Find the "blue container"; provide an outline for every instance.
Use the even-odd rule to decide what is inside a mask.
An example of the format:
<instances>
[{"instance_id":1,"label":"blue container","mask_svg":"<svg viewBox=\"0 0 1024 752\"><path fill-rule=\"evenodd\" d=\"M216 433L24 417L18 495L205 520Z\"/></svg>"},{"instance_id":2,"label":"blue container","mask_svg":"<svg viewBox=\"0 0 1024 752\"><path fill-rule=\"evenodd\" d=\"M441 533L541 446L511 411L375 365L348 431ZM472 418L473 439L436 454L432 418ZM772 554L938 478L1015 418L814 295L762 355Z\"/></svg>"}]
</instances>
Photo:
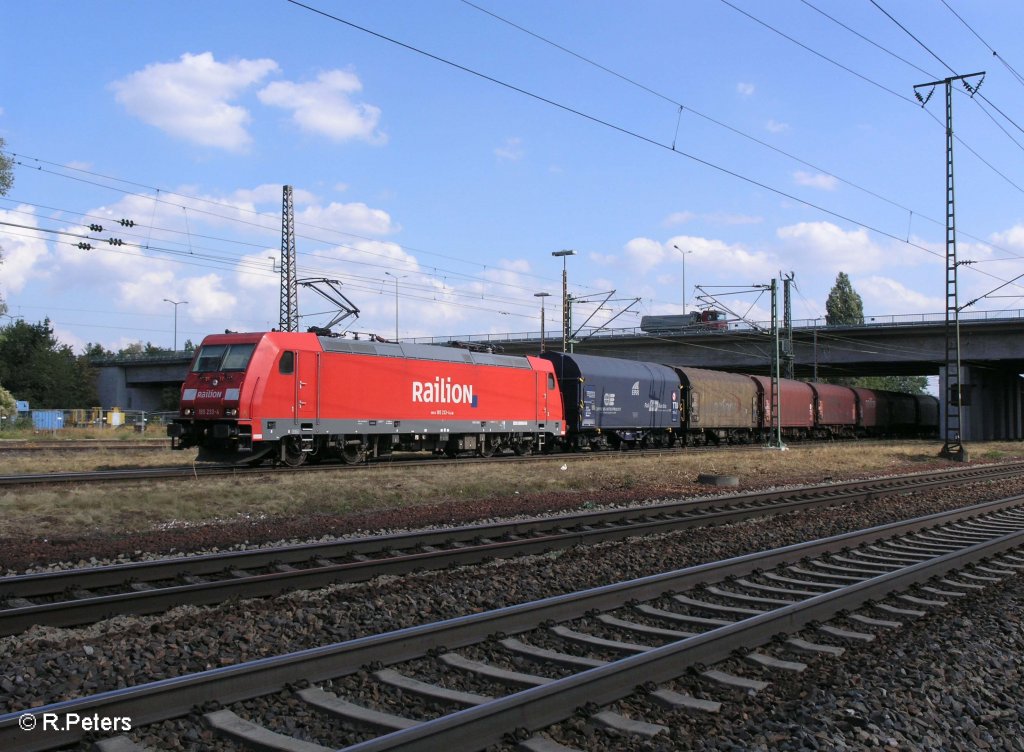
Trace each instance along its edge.
<instances>
[{"instance_id":1,"label":"blue container","mask_svg":"<svg viewBox=\"0 0 1024 752\"><path fill-rule=\"evenodd\" d=\"M33 410L32 414L33 428L37 430L53 431L64 428L63 410Z\"/></svg>"}]
</instances>

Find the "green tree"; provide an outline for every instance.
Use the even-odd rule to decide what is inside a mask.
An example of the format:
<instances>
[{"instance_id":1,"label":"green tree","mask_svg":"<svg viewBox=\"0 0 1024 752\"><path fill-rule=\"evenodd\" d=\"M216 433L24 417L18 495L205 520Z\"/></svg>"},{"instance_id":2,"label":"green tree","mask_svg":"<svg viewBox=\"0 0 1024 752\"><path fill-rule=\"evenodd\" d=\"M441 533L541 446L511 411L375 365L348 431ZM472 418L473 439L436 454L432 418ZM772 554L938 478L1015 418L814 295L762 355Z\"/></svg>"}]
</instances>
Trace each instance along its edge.
<instances>
[{"instance_id":1,"label":"green tree","mask_svg":"<svg viewBox=\"0 0 1024 752\"><path fill-rule=\"evenodd\" d=\"M3 152L5 145L4 139L0 136L0 195L5 195L13 185L13 160Z\"/></svg>"},{"instance_id":2,"label":"green tree","mask_svg":"<svg viewBox=\"0 0 1024 752\"><path fill-rule=\"evenodd\" d=\"M171 352L169 349L158 346L150 342L143 343L139 341L130 344L124 347L117 352L117 356L128 357L136 357L141 356L166 354Z\"/></svg>"},{"instance_id":3,"label":"green tree","mask_svg":"<svg viewBox=\"0 0 1024 752\"><path fill-rule=\"evenodd\" d=\"M0 196L5 195L9 191L13 184L13 160L4 153L5 140L0 137ZM0 297L0 314L6 313L7 309L6 303ZM3 250L0 246L0 264L3 264Z\"/></svg>"},{"instance_id":4,"label":"green tree","mask_svg":"<svg viewBox=\"0 0 1024 752\"><path fill-rule=\"evenodd\" d=\"M60 343L54 336L48 319L38 324L32 324L19 320L4 328L0 340L0 382L18 399L27 400L33 408L76 408L93 406L99 401L95 385L95 374L86 355L76 356L70 346Z\"/></svg>"},{"instance_id":5,"label":"green tree","mask_svg":"<svg viewBox=\"0 0 1024 752\"><path fill-rule=\"evenodd\" d=\"M826 301L826 325L864 324L863 301L854 289L847 274L840 271Z\"/></svg>"},{"instance_id":6,"label":"green tree","mask_svg":"<svg viewBox=\"0 0 1024 752\"><path fill-rule=\"evenodd\" d=\"M928 381L927 376L871 376L854 379L853 386L877 390L885 390L913 394L926 394Z\"/></svg>"},{"instance_id":7,"label":"green tree","mask_svg":"<svg viewBox=\"0 0 1024 752\"><path fill-rule=\"evenodd\" d=\"M8 427L13 424L16 408L16 401L12 394L0 385L0 428Z\"/></svg>"}]
</instances>

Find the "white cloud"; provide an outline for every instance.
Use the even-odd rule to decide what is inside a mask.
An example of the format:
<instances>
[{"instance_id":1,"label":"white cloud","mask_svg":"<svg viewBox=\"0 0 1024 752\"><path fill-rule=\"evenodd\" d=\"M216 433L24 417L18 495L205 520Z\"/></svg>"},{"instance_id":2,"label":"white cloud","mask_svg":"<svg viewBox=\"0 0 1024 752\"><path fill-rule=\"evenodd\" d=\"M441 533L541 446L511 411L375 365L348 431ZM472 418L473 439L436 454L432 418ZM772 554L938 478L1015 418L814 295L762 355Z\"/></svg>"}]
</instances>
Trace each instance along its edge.
<instances>
[{"instance_id":1,"label":"white cloud","mask_svg":"<svg viewBox=\"0 0 1024 752\"><path fill-rule=\"evenodd\" d=\"M992 241L998 245L1007 246L1020 250L1024 250L1024 224L1018 224L1005 231L994 233L990 236Z\"/></svg>"},{"instance_id":2,"label":"white cloud","mask_svg":"<svg viewBox=\"0 0 1024 752\"><path fill-rule=\"evenodd\" d=\"M729 244L719 240L693 236L673 236L663 243L647 238L635 238L627 243L624 250L630 271L638 275L645 275L653 268L662 264L678 265L681 272L684 262L686 266L687 283L691 290L697 278L691 276L693 270L702 269L704 278L717 280L724 277L734 280L736 272L740 270L752 280L771 277L776 264L767 253L749 251L739 244ZM685 262L681 250L686 252Z\"/></svg>"},{"instance_id":3,"label":"white cloud","mask_svg":"<svg viewBox=\"0 0 1024 752\"><path fill-rule=\"evenodd\" d=\"M865 279L856 280L854 286L863 299L866 311L883 311L887 314L917 313L939 311L945 308L944 298L940 296L929 296L912 289L900 282L891 278L882 276L872 276Z\"/></svg>"},{"instance_id":4,"label":"white cloud","mask_svg":"<svg viewBox=\"0 0 1024 752\"><path fill-rule=\"evenodd\" d=\"M500 159L506 161L518 161L524 158L525 152L522 139L518 137L511 137L506 139L503 145L494 150L495 155Z\"/></svg>"},{"instance_id":5,"label":"white cloud","mask_svg":"<svg viewBox=\"0 0 1024 752\"><path fill-rule=\"evenodd\" d=\"M648 238L639 237L631 240L625 245L625 253L629 260L631 269L642 274L663 262L668 254L668 250L659 242Z\"/></svg>"},{"instance_id":6,"label":"white cloud","mask_svg":"<svg viewBox=\"0 0 1024 752\"><path fill-rule=\"evenodd\" d=\"M195 55L184 53L176 63L154 63L110 85L117 99L132 115L174 136L202 145L234 151L243 151L252 139L246 129L251 117L244 107L228 104L245 90L278 69L276 62L270 59L240 60L225 63L217 62L211 52Z\"/></svg>"},{"instance_id":7,"label":"white cloud","mask_svg":"<svg viewBox=\"0 0 1024 752\"><path fill-rule=\"evenodd\" d=\"M766 130L772 133L780 133L789 130L790 126L786 123L780 122L770 118L765 125Z\"/></svg>"},{"instance_id":8,"label":"white cloud","mask_svg":"<svg viewBox=\"0 0 1024 752\"><path fill-rule=\"evenodd\" d=\"M392 223L390 215L383 210L370 208L363 202L345 203L332 202L326 206L315 205L307 207L296 213L296 223L358 234L385 235L397 232L400 228Z\"/></svg>"},{"instance_id":9,"label":"white cloud","mask_svg":"<svg viewBox=\"0 0 1024 752\"><path fill-rule=\"evenodd\" d=\"M263 250L241 257L236 267L236 283L245 290L253 291L259 294L279 289L280 277L277 265L280 260L281 253L279 248L268 248Z\"/></svg>"},{"instance_id":10,"label":"white cloud","mask_svg":"<svg viewBox=\"0 0 1024 752\"><path fill-rule=\"evenodd\" d=\"M700 216L690 211L682 211L670 214L663 222L664 225L669 226L680 224L684 224L696 219Z\"/></svg>"},{"instance_id":11,"label":"white cloud","mask_svg":"<svg viewBox=\"0 0 1024 752\"><path fill-rule=\"evenodd\" d=\"M752 96L755 92L755 85L751 83L739 82L736 87L738 93L743 96Z\"/></svg>"},{"instance_id":12,"label":"white cloud","mask_svg":"<svg viewBox=\"0 0 1024 752\"><path fill-rule=\"evenodd\" d=\"M238 305L238 299L235 295L224 288L224 282L219 274L207 274L200 277L190 277L184 281L184 293L190 302L187 313L188 317L195 320L210 319L226 320L233 316Z\"/></svg>"},{"instance_id":13,"label":"white cloud","mask_svg":"<svg viewBox=\"0 0 1024 752\"><path fill-rule=\"evenodd\" d=\"M262 104L292 110L292 120L300 129L325 136L337 141L356 139L383 145L387 140L386 136L378 131L381 114L380 108L369 104L353 102L349 95L362 91L362 84L356 74L350 71L332 70L321 73L314 82L299 83L286 81L273 82L259 92L258 96Z\"/></svg>"},{"instance_id":14,"label":"white cloud","mask_svg":"<svg viewBox=\"0 0 1024 752\"><path fill-rule=\"evenodd\" d=\"M799 185L823 190L832 191L838 187L838 180L833 176L820 173L813 174L802 171L798 171L793 174L794 181Z\"/></svg>"},{"instance_id":15,"label":"white cloud","mask_svg":"<svg viewBox=\"0 0 1024 752\"><path fill-rule=\"evenodd\" d=\"M799 261L801 265L830 273L855 268L861 270L871 270L881 266L884 254L881 248L872 242L867 231L863 228L845 231L833 223L823 222L805 222L779 228L776 235L786 242L785 253L788 263Z\"/></svg>"},{"instance_id":16,"label":"white cloud","mask_svg":"<svg viewBox=\"0 0 1024 752\"><path fill-rule=\"evenodd\" d=\"M21 225L27 225L27 229L0 225L0 249L2 249L2 261L0 261L0 297L6 297L5 293L20 292L31 278L45 276L49 273L49 265L50 255L46 240L47 235L36 230L39 225L32 206L20 205L13 211L0 210L0 221Z\"/></svg>"}]
</instances>

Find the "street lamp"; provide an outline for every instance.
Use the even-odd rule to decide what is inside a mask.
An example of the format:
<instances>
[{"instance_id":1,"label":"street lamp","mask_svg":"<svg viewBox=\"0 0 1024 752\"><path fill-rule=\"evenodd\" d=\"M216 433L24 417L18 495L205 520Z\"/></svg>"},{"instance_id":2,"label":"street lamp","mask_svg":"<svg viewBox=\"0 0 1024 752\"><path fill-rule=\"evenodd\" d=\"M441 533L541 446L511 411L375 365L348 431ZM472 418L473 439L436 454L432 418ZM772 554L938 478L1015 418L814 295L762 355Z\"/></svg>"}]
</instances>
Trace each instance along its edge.
<instances>
[{"instance_id":1,"label":"street lamp","mask_svg":"<svg viewBox=\"0 0 1024 752\"><path fill-rule=\"evenodd\" d=\"M686 273L686 255L694 252L691 250L682 251L678 246L673 244L673 247L682 254L682 281L683 303L683 313L686 314L686 297L687 291L685 279Z\"/></svg>"},{"instance_id":2,"label":"street lamp","mask_svg":"<svg viewBox=\"0 0 1024 752\"><path fill-rule=\"evenodd\" d=\"M397 275L385 270L385 274L394 278L395 282L395 341L397 342L399 338L399 313L398 280L405 278L410 275Z\"/></svg>"},{"instance_id":3,"label":"street lamp","mask_svg":"<svg viewBox=\"0 0 1024 752\"><path fill-rule=\"evenodd\" d=\"M534 296L540 298L542 306L541 311L541 351L542 353L546 350L545 337L545 298L550 296L552 294L545 292L534 293Z\"/></svg>"},{"instance_id":4,"label":"street lamp","mask_svg":"<svg viewBox=\"0 0 1024 752\"><path fill-rule=\"evenodd\" d=\"M182 304L188 304L190 301L175 301L165 298L164 301L174 305L174 342L173 351L177 353L177 307Z\"/></svg>"},{"instance_id":5,"label":"street lamp","mask_svg":"<svg viewBox=\"0 0 1024 752\"><path fill-rule=\"evenodd\" d=\"M562 288L562 353L566 352L569 333L571 326L571 314L569 308L569 304L567 284L567 276L566 257L576 255L576 250L562 250L550 253L554 257L561 257L563 261Z\"/></svg>"}]
</instances>

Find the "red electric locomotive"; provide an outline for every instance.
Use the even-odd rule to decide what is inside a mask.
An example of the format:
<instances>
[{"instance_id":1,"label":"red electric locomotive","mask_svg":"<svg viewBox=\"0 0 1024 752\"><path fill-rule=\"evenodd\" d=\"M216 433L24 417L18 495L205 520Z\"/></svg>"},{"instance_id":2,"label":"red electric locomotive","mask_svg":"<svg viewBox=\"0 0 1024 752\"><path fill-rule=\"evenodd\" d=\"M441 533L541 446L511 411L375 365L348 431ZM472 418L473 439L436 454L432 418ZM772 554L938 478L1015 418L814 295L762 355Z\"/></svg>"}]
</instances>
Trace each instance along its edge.
<instances>
[{"instance_id":1,"label":"red electric locomotive","mask_svg":"<svg viewBox=\"0 0 1024 752\"><path fill-rule=\"evenodd\" d=\"M293 466L331 456L353 464L397 450L442 452L450 456L469 451L485 456L506 448L523 454L543 447L566 432L563 411L552 364L539 358L495 355L448 347L378 343L299 333L231 333L206 337L195 356L183 387L179 417L168 427L174 449L199 446L201 459L253 463L272 458Z\"/></svg>"}]
</instances>

